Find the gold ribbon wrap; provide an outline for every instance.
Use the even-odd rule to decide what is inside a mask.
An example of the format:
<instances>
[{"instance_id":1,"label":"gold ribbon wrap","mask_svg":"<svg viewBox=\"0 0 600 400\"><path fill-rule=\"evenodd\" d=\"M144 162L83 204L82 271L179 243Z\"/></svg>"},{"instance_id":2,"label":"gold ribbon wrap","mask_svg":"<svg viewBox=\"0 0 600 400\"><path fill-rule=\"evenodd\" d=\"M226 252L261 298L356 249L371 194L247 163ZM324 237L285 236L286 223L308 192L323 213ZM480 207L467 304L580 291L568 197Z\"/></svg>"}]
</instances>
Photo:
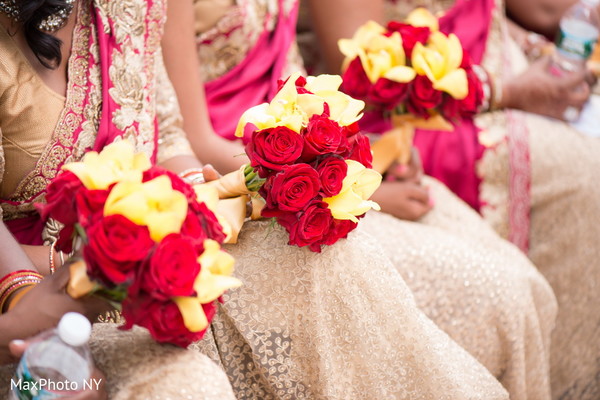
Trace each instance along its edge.
<instances>
[{"instance_id":1,"label":"gold ribbon wrap","mask_svg":"<svg viewBox=\"0 0 600 400\"><path fill-rule=\"evenodd\" d=\"M77 299L81 298L95 290L97 285L89 279L85 262L83 260L79 260L69 265L70 273L70 279L67 285L66 291L72 298Z\"/></svg>"},{"instance_id":2,"label":"gold ribbon wrap","mask_svg":"<svg viewBox=\"0 0 600 400\"><path fill-rule=\"evenodd\" d=\"M373 169L383 175L395 161L405 165L410 162L411 150L416 129L421 129L447 131L453 131L453 126L440 115L436 114L427 119L416 117L410 114L392 116L392 122L393 128L382 135L382 137L370 147L373 153Z\"/></svg>"},{"instance_id":3,"label":"gold ribbon wrap","mask_svg":"<svg viewBox=\"0 0 600 400\"><path fill-rule=\"evenodd\" d=\"M253 193L247 188L244 171L245 165L239 169L229 173L216 180L205 183L217 189L220 199L225 199L245 195Z\"/></svg>"}]
</instances>

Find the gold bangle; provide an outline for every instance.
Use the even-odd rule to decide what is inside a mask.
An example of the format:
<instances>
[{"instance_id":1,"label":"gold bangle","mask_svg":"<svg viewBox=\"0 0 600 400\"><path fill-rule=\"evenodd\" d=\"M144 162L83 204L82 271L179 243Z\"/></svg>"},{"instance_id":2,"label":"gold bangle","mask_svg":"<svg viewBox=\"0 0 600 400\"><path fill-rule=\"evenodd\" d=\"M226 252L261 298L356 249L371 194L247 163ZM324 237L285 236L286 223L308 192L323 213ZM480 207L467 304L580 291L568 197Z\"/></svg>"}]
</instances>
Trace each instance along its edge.
<instances>
[{"instance_id":1,"label":"gold bangle","mask_svg":"<svg viewBox=\"0 0 600 400\"><path fill-rule=\"evenodd\" d=\"M19 289L21 289L22 290L18 290L13 296L8 302L6 306L6 312L10 311L27 293L37 285L37 283L33 284L25 285Z\"/></svg>"},{"instance_id":2,"label":"gold bangle","mask_svg":"<svg viewBox=\"0 0 600 400\"><path fill-rule=\"evenodd\" d=\"M190 184L200 184L205 182L204 175L201 168L191 168L186 170L185 170L178 174L178 176Z\"/></svg>"},{"instance_id":3,"label":"gold bangle","mask_svg":"<svg viewBox=\"0 0 600 400\"><path fill-rule=\"evenodd\" d=\"M6 313L5 306L8 306L8 301L15 292L21 288L28 286L36 285L42 281L38 278L32 278L30 279L26 279L16 282L12 285L4 292L0 298L0 313Z\"/></svg>"}]
</instances>

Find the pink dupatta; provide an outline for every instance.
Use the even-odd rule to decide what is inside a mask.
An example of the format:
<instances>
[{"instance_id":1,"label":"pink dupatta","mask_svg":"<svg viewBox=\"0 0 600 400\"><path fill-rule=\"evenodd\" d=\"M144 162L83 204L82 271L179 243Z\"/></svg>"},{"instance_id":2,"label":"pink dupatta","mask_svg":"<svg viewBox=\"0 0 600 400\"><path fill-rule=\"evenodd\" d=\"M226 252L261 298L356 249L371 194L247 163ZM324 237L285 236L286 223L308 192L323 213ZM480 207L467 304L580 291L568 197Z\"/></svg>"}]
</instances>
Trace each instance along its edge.
<instances>
[{"instance_id":1,"label":"pink dupatta","mask_svg":"<svg viewBox=\"0 0 600 400\"><path fill-rule=\"evenodd\" d=\"M479 129L471 119L463 119L455 128L453 132L443 132L423 130L416 130L415 146L419 149L425 172L441 181L466 202L479 212L482 206L479 190L481 180L477 173L477 163L483 156L485 149L478 139ZM526 252L528 248L530 207L530 164L528 142L528 132L521 114L508 109L507 114L510 175L509 191L510 199L508 215L510 229L509 240ZM440 20L440 30L445 33L455 33L460 39L463 47L477 64L481 62L485 51L495 5L495 0L457 0L454 6ZM389 122L382 119L381 115L367 115L364 128L372 132L383 132L391 128ZM505 58L503 68L506 73L510 73L510 60Z\"/></svg>"},{"instance_id":2,"label":"pink dupatta","mask_svg":"<svg viewBox=\"0 0 600 400\"><path fill-rule=\"evenodd\" d=\"M99 151L118 137L124 136L125 132L117 127L113 121L113 115L121 107L113 98L110 93L114 85L109 72L112 65L112 57L115 49L120 49L128 38L122 43L118 42L115 30L115 22L105 10L101 10L94 2L90 0L90 26L86 26L85 22L78 20L75 30L81 32L90 32L86 38L87 43L80 43L81 48L74 52L69 61L69 76L73 73L72 64L84 62L87 67L87 75L82 87L80 82L74 83L71 78L68 85L67 104L69 104L71 95L83 97L75 106L64 112L57 126L57 131L63 124L72 124L75 120L77 125L71 128L72 136L67 144L62 143L54 137L46 150L47 154L58 148L67 154L71 154L84 128L85 116L85 110L93 101L97 90L90 76L93 67L99 67L101 76L101 109L95 141L93 147L87 150ZM38 245L43 244L42 233L46 222L41 219L40 215L36 212L26 217L5 221L8 228L21 244ZM21 201L0 200L12 206L16 206L35 202L45 191L45 189ZM148 15L145 19L145 42L152 41L150 24L163 22L154 19ZM158 137L158 123L155 116L154 121L155 128L153 162L156 158ZM61 160L52 166L54 176L58 174L68 157L64 156ZM153 5L160 4L160 0L144 0L149 11ZM39 179L37 168L25 180ZM96 44L98 48L98 54L94 54L91 49ZM37 164L43 164L47 159L43 156ZM129 128L137 129L138 125L135 121ZM88 50L81 53L82 48ZM165 10L162 3L163 15Z\"/></svg>"},{"instance_id":3,"label":"pink dupatta","mask_svg":"<svg viewBox=\"0 0 600 400\"><path fill-rule=\"evenodd\" d=\"M481 207L479 193L480 178L476 174L476 162L483 156L484 148L478 141L478 129L471 119L464 119L455 126L454 132L444 132L418 129L415 134L414 144L419 150L425 172L441 181L466 202L478 211ZM474 63L478 64L482 59L491 23L494 0L457 0L456 4L445 16L440 19L440 30L445 33L454 33L460 38L464 48L471 56ZM383 133L391 128L391 123L378 112L367 112L361 123L361 127L367 131L375 133Z\"/></svg>"},{"instance_id":4,"label":"pink dupatta","mask_svg":"<svg viewBox=\"0 0 600 400\"><path fill-rule=\"evenodd\" d=\"M281 76L285 67L289 50L295 38L295 31L298 13L298 1L294 5L287 17L284 12L283 0L279 0L279 10L277 23L273 31L264 31L260 36L257 42L242 62L224 75L205 84L206 96L209 114L215 131L222 137L232 140L236 139L234 135L235 129L242 114L249 108L267 101L274 96L278 88L277 83Z\"/></svg>"}]
</instances>

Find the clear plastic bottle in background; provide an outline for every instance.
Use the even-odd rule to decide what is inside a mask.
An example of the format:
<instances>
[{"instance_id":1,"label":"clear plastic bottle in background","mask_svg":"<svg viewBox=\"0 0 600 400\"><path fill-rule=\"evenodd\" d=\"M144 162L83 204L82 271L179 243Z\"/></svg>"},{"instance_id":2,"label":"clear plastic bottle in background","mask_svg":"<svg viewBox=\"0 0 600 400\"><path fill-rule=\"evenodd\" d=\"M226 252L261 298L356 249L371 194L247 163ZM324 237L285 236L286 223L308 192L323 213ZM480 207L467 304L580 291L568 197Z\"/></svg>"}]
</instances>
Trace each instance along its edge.
<instances>
[{"instance_id":1,"label":"clear plastic bottle in background","mask_svg":"<svg viewBox=\"0 0 600 400\"><path fill-rule=\"evenodd\" d=\"M551 72L558 76L584 69L586 62L592 54L599 36L600 18L598 11L600 0L580 0L565 13L560 22L560 30L556 39L556 52Z\"/></svg>"},{"instance_id":2,"label":"clear plastic bottle in background","mask_svg":"<svg viewBox=\"0 0 600 400\"><path fill-rule=\"evenodd\" d=\"M93 368L93 362L88 343L91 332L91 324L83 315L76 313L67 313L61 319L56 329L45 332L29 346L23 355L11 383L11 400L23 400L28 399L42 400L63 398L89 388L95 388L94 382L90 380Z\"/></svg>"}]
</instances>

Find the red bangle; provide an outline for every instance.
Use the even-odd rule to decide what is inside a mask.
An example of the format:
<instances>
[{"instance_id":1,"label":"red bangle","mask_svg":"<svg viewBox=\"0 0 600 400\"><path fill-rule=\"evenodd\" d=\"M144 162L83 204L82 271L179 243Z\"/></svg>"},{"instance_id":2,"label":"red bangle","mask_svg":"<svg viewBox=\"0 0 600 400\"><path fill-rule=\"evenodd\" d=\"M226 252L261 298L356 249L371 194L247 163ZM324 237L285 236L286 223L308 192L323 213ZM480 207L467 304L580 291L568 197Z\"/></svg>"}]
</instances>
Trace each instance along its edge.
<instances>
[{"instance_id":1,"label":"red bangle","mask_svg":"<svg viewBox=\"0 0 600 400\"><path fill-rule=\"evenodd\" d=\"M38 279L27 279L18 282L9 287L0 297L0 313L5 313L5 306L9 306L8 301L12 294L13 294L21 288L36 285L42 281Z\"/></svg>"},{"instance_id":2,"label":"red bangle","mask_svg":"<svg viewBox=\"0 0 600 400\"><path fill-rule=\"evenodd\" d=\"M6 275L0 279L0 287L8 280L15 277L19 276L28 275L38 275L42 277L37 271L31 270L17 270L19 271L14 271Z\"/></svg>"},{"instance_id":3,"label":"red bangle","mask_svg":"<svg viewBox=\"0 0 600 400\"><path fill-rule=\"evenodd\" d=\"M22 287L39 283L44 277L35 271L29 270L20 270L9 273L0 280L0 313L3 312L5 304L10 296L17 290Z\"/></svg>"}]
</instances>

